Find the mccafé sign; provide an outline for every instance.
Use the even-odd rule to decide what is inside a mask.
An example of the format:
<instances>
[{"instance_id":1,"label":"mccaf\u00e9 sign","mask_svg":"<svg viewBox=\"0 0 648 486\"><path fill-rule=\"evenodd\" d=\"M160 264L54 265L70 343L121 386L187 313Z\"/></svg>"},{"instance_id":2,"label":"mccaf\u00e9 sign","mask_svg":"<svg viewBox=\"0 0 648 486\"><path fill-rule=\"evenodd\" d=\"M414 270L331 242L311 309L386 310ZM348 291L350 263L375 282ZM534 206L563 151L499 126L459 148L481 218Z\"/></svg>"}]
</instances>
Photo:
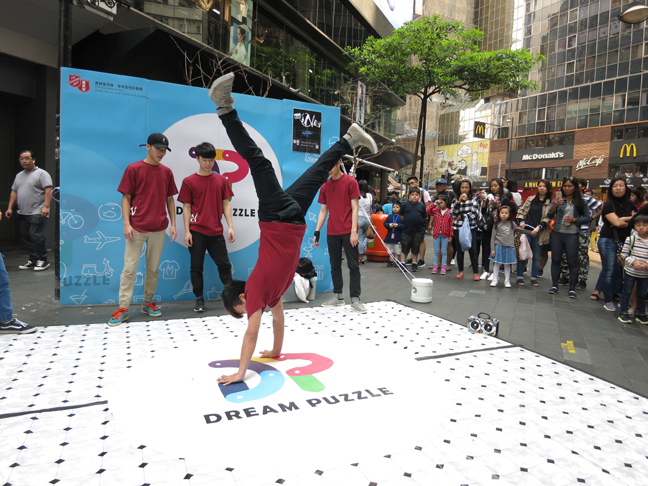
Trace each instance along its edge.
<instances>
[{"instance_id":1,"label":"mccaf\u00e9 sign","mask_svg":"<svg viewBox=\"0 0 648 486\"><path fill-rule=\"evenodd\" d=\"M604 156L602 154L600 157L596 157L586 158L583 159L578 162L575 168L576 171L586 168L591 167L596 167L602 164L604 160Z\"/></svg>"},{"instance_id":2,"label":"mccaf\u00e9 sign","mask_svg":"<svg viewBox=\"0 0 648 486\"><path fill-rule=\"evenodd\" d=\"M635 144L633 143L629 143L631 144L624 144L621 148L619 157L622 158L625 156L630 157L632 154L632 158L637 156L637 148Z\"/></svg>"}]
</instances>

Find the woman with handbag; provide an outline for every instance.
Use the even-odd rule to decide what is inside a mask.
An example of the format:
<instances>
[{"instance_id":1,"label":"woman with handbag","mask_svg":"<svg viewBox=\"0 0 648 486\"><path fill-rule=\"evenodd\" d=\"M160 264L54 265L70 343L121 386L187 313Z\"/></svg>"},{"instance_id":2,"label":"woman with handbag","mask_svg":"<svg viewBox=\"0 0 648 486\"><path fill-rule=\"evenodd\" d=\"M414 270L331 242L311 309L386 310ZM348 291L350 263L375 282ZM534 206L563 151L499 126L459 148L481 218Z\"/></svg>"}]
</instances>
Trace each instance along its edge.
<instances>
[{"instance_id":1,"label":"woman with handbag","mask_svg":"<svg viewBox=\"0 0 648 486\"><path fill-rule=\"evenodd\" d=\"M552 278L552 286L548 293L553 294L558 294L558 282L561 270L561 262L563 251L566 255L570 276L568 296L574 299L578 298L575 290L578 279L578 254L580 225L589 223L590 214L589 207L584 201L578 185L578 180L574 177L567 177L563 179L562 191L554 201L547 215L548 219L556 217L550 239L552 262L551 270Z\"/></svg>"},{"instance_id":2,"label":"woman with handbag","mask_svg":"<svg viewBox=\"0 0 648 486\"><path fill-rule=\"evenodd\" d=\"M591 298L596 301L602 291L605 301L604 308L612 313L616 310L613 300L613 295L621 292L623 276L617 257L620 253L626 238L630 235L632 227L628 224L636 210L636 206L629 200L630 193L624 177L615 177L609 185L607 201L603 204L602 215L603 225L601 229L598 244L602 267L596 287Z\"/></svg>"},{"instance_id":3,"label":"woman with handbag","mask_svg":"<svg viewBox=\"0 0 648 486\"><path fill-rule=\"evenodd\" d=\"M524 228L532 230L531 234L526 236L533 254L532 261L530 283L534 286L540 286L537 279L540 265L542 251L541 246L549 243L550 237L550 231L548 213L551 206L552 190L552 183L547 179L543 179L538 182L536 194L527 198L522 207L518 212L519 226L524 229ZM524 285L524 270L526 261L518 260L516 272L518 285Z\"/></svg>"},{"instance_id":4,"label":"woman with handbag","mask_svg":"<svg viewBox=\"0 0 648 486\"><path fill-rule=\"evenodd\" d=\"M468 225L470 231L471 239L471 244L468 250L470 257L472 269L474 273L473 280L480 280L478 269L477 246L477 228L480 209L478 203L471 197L472 191L470 180L462 180L459 186L460 195L452 208L451 214L454 220L453 227L453 243L455 247L455 254L459 272L456 277L460 279L464 278L464 251L460 239L460 229L464 224Z\"/></svg>"},{"instance_id":5,"label":"woman with handbag","mask_svg":"<svg viewBox=\"0 0 648 486\"><path fill-rule=\"evenodd\" d=\"M359 183L360 194L359 203L358 228L358 235L359 241L358 245L359 253L359 263L364 265L367 240L367 230L370 226L370 218L372 213L373 203L373 198L366 180L361 180ZM373 236L375 237L375 234L372 229Z\"/></svg>"}]
</instances>

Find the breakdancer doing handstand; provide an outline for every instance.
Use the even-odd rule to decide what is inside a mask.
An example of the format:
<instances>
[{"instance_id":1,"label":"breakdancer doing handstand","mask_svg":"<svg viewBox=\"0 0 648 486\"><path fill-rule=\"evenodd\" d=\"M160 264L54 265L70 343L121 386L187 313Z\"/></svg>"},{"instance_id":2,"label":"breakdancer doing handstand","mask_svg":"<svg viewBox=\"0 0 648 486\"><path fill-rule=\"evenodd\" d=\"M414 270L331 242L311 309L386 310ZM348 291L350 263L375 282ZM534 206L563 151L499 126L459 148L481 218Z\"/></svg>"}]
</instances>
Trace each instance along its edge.
<instances>
[{"instance_id":1,"label":"breakdancer doing handstand","mask_svg":"<svg viewBox=\"0 0 648 486\"><path fill-rule=\"evenodd\" d=\"M235 149L248 163L259 202L258 212L260 232L260 243L257 264L246 282L235 280L225 288L221 297L225 308L233 317L240 318L247 312L248 326L243 341L239 369L235 374L222 376L217 380L224 385L243 381L255 349L262 315L266 306L270 307L273 318L274 343L272 349L261 352L261 357L268 358L277 357L281 352L284 334L284 312L281 298L292 282L299 258L301 246L306 229L305 216L319 189L329 176L329 172L339 163L342 156L352 152L353 148L360 146L368 147L374 154L378 150L375 141L357 125L353 124L345 135L328 150L288 188L284 190L279 183L272 165L246 131L232 106L235 100L230 96L235 75L231 73L219 78L214 82L209 92L210 97L218 107L217 112Z\"/></svg>"}]
</instances>

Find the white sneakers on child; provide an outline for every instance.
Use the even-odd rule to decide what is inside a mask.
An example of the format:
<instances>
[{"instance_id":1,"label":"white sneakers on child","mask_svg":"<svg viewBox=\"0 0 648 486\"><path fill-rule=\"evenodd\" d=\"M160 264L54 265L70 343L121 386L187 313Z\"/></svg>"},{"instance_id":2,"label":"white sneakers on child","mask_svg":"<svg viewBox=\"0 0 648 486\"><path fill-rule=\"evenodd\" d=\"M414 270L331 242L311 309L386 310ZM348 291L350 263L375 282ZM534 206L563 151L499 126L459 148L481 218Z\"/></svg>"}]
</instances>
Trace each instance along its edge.
<instances>
[{"instance_id":1,"label":"white sneakers on child","mask_svg":"<svg viewBox=\"0 0 648 486\"><path fill-rule=\"evenodd\" d=\"M510 280L505 280L504 285L505 288L511 288L511 285Z\"/></svg>"},{"instance_id":2,"label":"white sneakers on child","mask_svg":"<svg viewBox=\"0 0 648 486\"><path fill-rule=\"evenodd\" d=\"M491 283L490 286L492 287L496 287L498 283L499 282L495 279L491 279Z\"/></svg>"}]
</instances>

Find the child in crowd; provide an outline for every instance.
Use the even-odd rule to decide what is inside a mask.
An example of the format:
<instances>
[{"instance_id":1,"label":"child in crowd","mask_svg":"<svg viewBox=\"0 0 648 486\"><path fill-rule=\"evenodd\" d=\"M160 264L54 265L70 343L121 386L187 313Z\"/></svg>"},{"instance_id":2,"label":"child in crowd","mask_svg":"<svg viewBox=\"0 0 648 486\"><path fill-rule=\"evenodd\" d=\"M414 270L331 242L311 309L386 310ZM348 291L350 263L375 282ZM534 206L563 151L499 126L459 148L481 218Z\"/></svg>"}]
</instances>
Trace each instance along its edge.
<instances>
[{"instance_id":1,"label":"child in crowd","mask_svg":"<svg viewBox=\"0 0 648 486\"><path fill-rule=\"evenodd\" d=\"M625 262L624 270L625 274L623 282L623 288L620 305L620 315L618 320L624 323L628 323L632 322L631 317L628 312L631 295L635 282L637 286L636 295L637 302L636 321L641 324L648 325L648 317L645 310L646 304L646 293L648 289L648 215L640 214L635 217L635 223L634 228L638 234L626 238L621 254Z\"/></svg>"},{"instance_id":2,"label":"child in crowd","mask_svg":"<svg viewBox=\"0 0 648 486\"><path fill-rule=\"evenodd\" d=\"M385 218L384 225L388 231L385 237L384 241L388 249L398 261L401 253L401 243L403 224L403 219L399 214L401 206L400 202L394 201L391 205L391 213ZM391 259L388 262L387 266L392 267L396 265Z\"/></svg>"},{"instance_id":3,"label":"child in crowd","mask_svg":"<svg viewBox=\"0 0 648 486\"><path fill-rule=\"evenodd\" d=\"M511 269L513 264L518 263L514 246L515 241L514 238L516 230L517 232L531 233L522 229L515 223L511 219L512 208L507 204L502 204L498 209L498 219L493 228L490 244L492 249L490 259L494 261L493 276L491 287L497 287L500 268L503 264L505 278L504 285L507 289L511 287L510 281Z\"/></svg>"},{"instance_id":4,"label":"child in crowd","mask_svg":"<svg viewBox=\"0 0 648 486\"><path fill-rule=\"evenodd\" d=\"M437 266L439 251L441 251L442 259L440 274L446 275L448 241L453 237L453 230L452 228L453 220L451 212L448 206L448 197L442 194L438 196L435 203L427 207L426 212L432 216L428 230L432 229L434 241L434 248L433 265L431 273L436 274L438 270Z\"/></svg>"},{"instance_id":5,"label":"child in crowd","mask_svg":"<svg viewBox=\"0 0 648 486\"><path fill-rule=\"evenodd\" d=\"M421 195L420 189L416 187L412 187L409 191L409 200L402 205L400 212L403 219L403 232L401 242L401 261L404 265L407 256L411 250L412 256L411 272L417 272L417 266L419 251L425 230L424 221L426 214L426 206L420 201Z\"/></svg>"}]
</instances>

